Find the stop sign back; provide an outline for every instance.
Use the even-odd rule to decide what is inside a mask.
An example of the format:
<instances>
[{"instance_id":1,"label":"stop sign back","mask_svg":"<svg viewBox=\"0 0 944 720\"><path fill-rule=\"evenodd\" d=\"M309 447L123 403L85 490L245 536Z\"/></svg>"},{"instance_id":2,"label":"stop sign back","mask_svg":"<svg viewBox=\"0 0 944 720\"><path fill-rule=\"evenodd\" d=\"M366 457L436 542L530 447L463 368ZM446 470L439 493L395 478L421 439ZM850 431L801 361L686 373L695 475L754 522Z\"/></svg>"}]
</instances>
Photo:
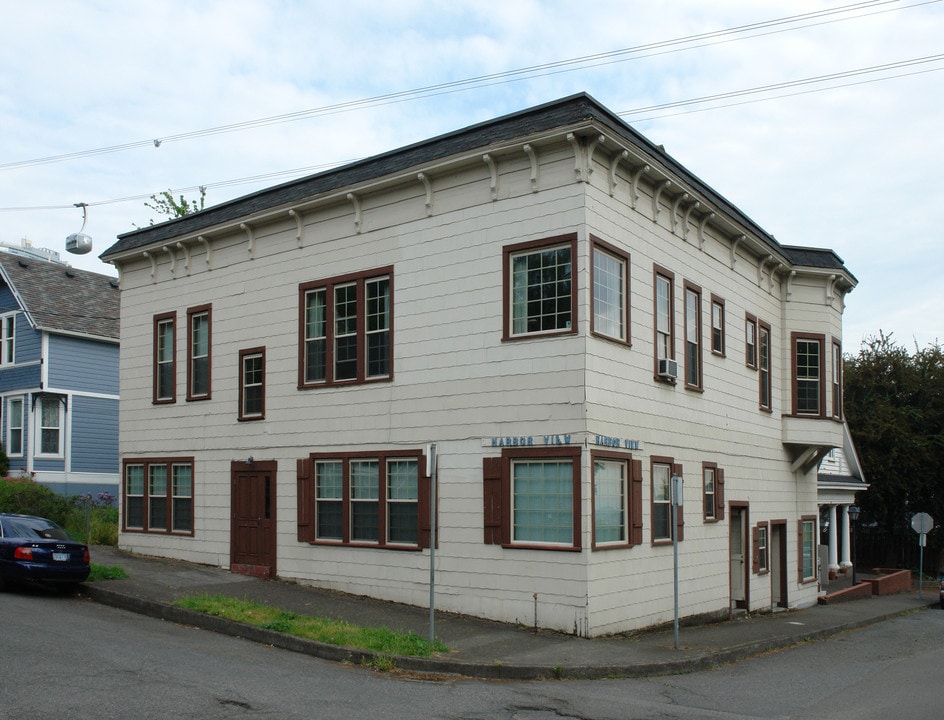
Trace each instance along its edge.
<instances>
[{"instance_id":1,"label":"stop sign back","mask_svg":"<svg viewBox=\"0 0 944 720\"><path fill-rule=\"evenodd\" d=\"M925 534L933 530L934 524L932 517L928 513L921 512L914 515L911 522L911 526L914 531L919 534Z\"/></svg>"}]
</instances>

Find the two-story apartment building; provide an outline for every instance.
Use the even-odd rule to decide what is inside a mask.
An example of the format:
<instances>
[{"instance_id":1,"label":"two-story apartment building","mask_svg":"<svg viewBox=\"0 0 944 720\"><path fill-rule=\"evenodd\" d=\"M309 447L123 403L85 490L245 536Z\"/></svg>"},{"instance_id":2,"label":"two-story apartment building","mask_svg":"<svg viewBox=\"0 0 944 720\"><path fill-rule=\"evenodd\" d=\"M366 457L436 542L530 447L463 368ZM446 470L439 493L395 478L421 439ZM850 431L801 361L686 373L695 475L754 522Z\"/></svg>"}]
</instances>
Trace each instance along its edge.
<instances>
[{"instance_id":1,"label":"two-story apartment building","mask_svg":"<svg viewBox=\"0 0 944 720\"><path fill-rule=\"evenodd\" d=\"M673 542L678 544L681 616L727 616L732 610L806 606L816 602L817 465L843 438L840 384L843 301L857 281L830 250L783 246L730 202L592 98L582 93L246 196L186 217L122 235L101 257L118 267L122 283L122 547L419 605L428 603L430 530L436 525L436 608L592 636L653 625L673 618ZM684 501L672 523L672 477L680 478ZM435 491L431 490L428 444L435 443Z\"/></svg>"},{"instance_id":2,"label":"two-story apartment building","mask_svg":"<svg viewBox=\"0 0 944 720\"><path fill-rule=\"evenodd\" d=\"M117 278L78 269L31 253L0 252L0 432L11 475L25 474L63 494L110 492L117 495L119 482L118 438L119 370L119 292Z\"/></svg>"}]
</instances>

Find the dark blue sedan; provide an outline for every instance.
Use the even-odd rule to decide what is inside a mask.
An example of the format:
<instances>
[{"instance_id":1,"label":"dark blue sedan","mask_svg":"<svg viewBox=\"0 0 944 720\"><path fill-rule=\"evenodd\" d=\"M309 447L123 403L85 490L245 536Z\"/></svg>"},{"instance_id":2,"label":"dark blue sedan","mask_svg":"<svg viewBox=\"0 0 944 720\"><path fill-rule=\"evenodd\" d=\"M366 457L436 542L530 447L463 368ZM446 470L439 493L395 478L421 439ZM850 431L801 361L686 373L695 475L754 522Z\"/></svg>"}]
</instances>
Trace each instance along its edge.
<instances>
[{"instance_id":1,"label":"dark blue sedan","mask_svg":"<svg viewBox=\"0 0 944 720\"><path fill-rule=\"evenodd\" d=\"M87 545L72 540L59 525L48 519L27 515L0 513L0 590L6 582L33 581L58 587L67 590L86 580L90 572L90 557Z\"/></svg>"}]
</instances>

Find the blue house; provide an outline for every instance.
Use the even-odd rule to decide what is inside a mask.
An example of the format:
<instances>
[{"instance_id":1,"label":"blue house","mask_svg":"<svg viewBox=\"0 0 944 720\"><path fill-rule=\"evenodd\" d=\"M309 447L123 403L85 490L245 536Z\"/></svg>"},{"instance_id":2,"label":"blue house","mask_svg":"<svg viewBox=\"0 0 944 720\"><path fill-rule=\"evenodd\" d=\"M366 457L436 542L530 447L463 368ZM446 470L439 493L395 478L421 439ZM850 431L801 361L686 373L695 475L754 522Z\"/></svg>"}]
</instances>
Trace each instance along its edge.
<instances>
[{"instance_id":1,"label":"blue house","mask_svg":"<svg viewBox=\"0 0 944 720\"><path fill-rule=\"evenodd\" d=\"M0 251L0 432L11 475L27 474L60 493L69 495L118 491L119 351L119 291L117 279L41 258Z\"/></svg>"}]
</instances>

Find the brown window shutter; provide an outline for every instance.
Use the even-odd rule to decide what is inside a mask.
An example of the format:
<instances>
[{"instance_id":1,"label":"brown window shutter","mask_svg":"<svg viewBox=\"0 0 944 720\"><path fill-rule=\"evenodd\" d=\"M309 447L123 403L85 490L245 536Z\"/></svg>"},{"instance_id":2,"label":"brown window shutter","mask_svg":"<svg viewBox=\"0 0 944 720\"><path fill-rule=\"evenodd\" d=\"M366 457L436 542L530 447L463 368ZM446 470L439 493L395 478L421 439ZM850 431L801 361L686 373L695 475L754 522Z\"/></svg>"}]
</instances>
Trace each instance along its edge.
<instances>
[{"instance_id":1,"label":"brown window shutter","mask_svg":"<svg viewBox=\"0 0 944 720\"><path fill-rule=\"evenodd\" d=\"M420 548L428 548L430 545L431 529L430 514L430 507L431 497L430 493L431 485L431 477L424 475L420 475L419 479L417 511L418 515L417 521L418 529L417 543ZM420 467L425 469L425 456L421 458Z\"/></svg>"},{"instance_id":2,"label":"brown window shutter","mask_svg":"<svg viewBox=\"0 0 944 720\"><path fill-rule=\"evenodd\" d=\"M484 509L484 544L502 544L502 535L501 531L502 519L502 502L501 481L503 461L501 457L485 457L483 461L483 487Z\"/></svg>"},{"instance_id":3,"label":"brown window shutter","mask_svg":"<svg viewBox=\"0 0 944 720\"><path fill-rule=\"evenodd\" d=\"M715 519L719 521L724 519L725 510L724 479L724 470L718 467L715 472Z\"/></svg>"},{"instance_id":4,"label":"brown window shutter","mask_svg":"<svg viewBox=\"0 0 944 720\"><path fill-rule=\"evenodd\" d=\"M297 538L299 542L312 542L315 538L314 510L315 506L314 497L314 483L311 473L311 462L309 458L297 459Z\"/></svg>"},{"instance_id":5,"label":"brown window shutter","mask_svg":"<svg viewBox=\"0 0 944 720\"><path fill-rule=\"evenodd\" d=\"M684 505L679 505L677 512L677 521L676 532L678 541L681 542L684 538ZM682 466L681 464L672 464L671 473L684 478Z\"/></svg>"},{"instance_id":6,"label":"brown window shutter","mask_svg":"<svg viewBox=\"0 0 944 720\"><path fill-rule=\"evenodd\" d=\"M631 519L630 538L631 545L638 545L643 543L643 507L642 496L643 484L642 461L637 459L632 459L630 469L631 480L630 499L630 515Z\"/></svg>"},{"instance_id":7,"label":"brown window shutter","mask_svg":"<svg viewBox=\"0 0 944 720\"><path fill-rule=\"evenodd\" d=\"M760 571L759 535L759 528L755 525L752 529L751 539L752 557L752 572L757 575Z\"/></svg>"}]
</instances>

